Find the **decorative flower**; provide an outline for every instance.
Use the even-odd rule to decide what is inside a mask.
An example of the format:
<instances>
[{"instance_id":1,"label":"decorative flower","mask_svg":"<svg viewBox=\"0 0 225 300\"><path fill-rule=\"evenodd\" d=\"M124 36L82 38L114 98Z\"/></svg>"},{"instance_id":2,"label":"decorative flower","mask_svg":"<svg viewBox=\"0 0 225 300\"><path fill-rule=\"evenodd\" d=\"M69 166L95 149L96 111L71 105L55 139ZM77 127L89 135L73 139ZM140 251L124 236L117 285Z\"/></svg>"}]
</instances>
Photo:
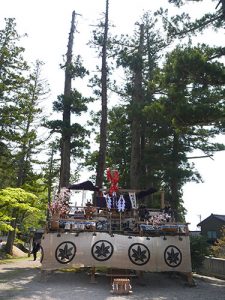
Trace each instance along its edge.
<instances>
[{"instance_id":1,"label":"decorative flower","mask_svg":"<svg viewBox=\"0 0 225 300\"><path fill-rule=\"evenodd\" d=\"M62 188L55 196L53 202L49 205L49 209L51 216L58 214L60 217L64 217L68 214L70 210L69 206L70 192L68 189L64 188Z\"/></svg>"}]
</instances>

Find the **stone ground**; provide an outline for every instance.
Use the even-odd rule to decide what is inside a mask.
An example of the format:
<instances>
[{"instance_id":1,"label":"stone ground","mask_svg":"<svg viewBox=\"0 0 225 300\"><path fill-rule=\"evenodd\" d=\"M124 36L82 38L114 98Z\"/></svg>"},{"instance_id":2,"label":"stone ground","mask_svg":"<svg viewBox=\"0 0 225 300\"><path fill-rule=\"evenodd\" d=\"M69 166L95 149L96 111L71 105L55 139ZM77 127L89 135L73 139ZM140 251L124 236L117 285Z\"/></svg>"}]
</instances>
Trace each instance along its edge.
<instances>
[{"instance_id":1,"label":"stone ground","mask_svg":"<svg viewBox=\"0 0 225 300\"><path fill-rule=\"evenodd\" d=\"M90 278L86 270L74 272L74 271L67 272L58 271L44 276L40 270L40 262L30 260L18 260L5 264L0 264L0 299L30 300L51 300L55 299L60 300L113 300L118 299L122 300L126 299L135 300L210 300L225 300L225 281L213 278L196 275L194 276L196 285L195 287L189 287L183 279L174 275L172 276L167 273L145 273L141 282L136 277L131 281L133 294L118 296L110 293L111 287L110 278L103 276L96 276L97 283L90 283Z\"/></svg>"}]
</instances>

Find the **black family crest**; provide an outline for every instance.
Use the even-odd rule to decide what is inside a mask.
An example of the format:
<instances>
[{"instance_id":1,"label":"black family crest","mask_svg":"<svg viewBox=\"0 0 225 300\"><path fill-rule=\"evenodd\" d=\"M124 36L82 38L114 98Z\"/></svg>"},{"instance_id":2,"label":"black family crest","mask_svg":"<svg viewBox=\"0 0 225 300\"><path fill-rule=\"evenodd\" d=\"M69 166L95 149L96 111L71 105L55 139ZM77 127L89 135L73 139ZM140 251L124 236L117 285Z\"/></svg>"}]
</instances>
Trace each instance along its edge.
<instances>
[{"instance_id":1,"label":"black family crest","mask_svg":"<svg viewBox=\"0 0 225 300\"><path fill-rule=\"evenodd\" d=\"M165 250L164 255L164 259L167 265L171 267L176 267L180 265L182 261L182 254L180 250L175 246L173 245L169 245Z\"/></svg>"},{"instance_id":2,"label":"black family crest","mask_svg":"<svg viewBox=\"0 0 225 300\"><path fill-rule=\"evenodd\" d=\"M147 263L149 261L150 257L150 252L148 248L143 244L139 243L134 243L129 247L128 254L129 258L131 261L133 263L137 265L143 265Z\"/></svg>"},{"instance_id":3,"label":"black family crest","mask_svg":"<svg viewBox=\"0 0 225 300\"><path fill-rule=\"evenodd\" d=\"M109 241L105 240L98 240L92 247L92 251L91 249L92 255L96 260L101 261L105 261L109 259L112 256L113 252L113 246Z\"/></svg>"},{"instance_id":4,"label":"black family crest","mask_svg":"<svg viewBox=\"0 0 225 300\"><path fill-rule=\"evenodd\" d=\"M56 249L55 253L55 257L58 262L62 264L66 264L70 262L74 257L76 253L76 247L72 242L68 241L66 242L62 242Z\"/></svg>"}]
</instances>

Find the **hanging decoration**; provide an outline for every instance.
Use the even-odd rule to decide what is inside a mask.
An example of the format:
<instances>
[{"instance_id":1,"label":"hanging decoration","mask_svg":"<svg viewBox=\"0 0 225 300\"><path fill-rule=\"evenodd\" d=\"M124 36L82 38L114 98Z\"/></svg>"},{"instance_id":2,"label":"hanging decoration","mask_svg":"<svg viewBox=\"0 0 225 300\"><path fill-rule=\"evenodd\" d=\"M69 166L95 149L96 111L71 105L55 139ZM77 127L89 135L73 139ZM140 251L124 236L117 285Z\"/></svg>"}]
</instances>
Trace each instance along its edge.
<instances>
[{"instance_id":1,"label":"hanging decoration","mask_svg":"<svg viewBox=\"0 0 225 300\"><path fill-rule=\"evenodd\" d=\"M136 194L133 192L129 192L129 196L132 208L132 209L136 209L137 207L136 198Z\"/></svg>"},{"instance_id":2,"label":"hanging decoration","mask_svg":"<svg viewBox=\"0 0 225 300\"><path fill-rule=\"evenodd\" d=\"M118 187L119 175L118 170L114 170L111 172L110 168L107 168L106 172L107 178L107 179L111 184L110 188L109 189L109 193L111 196L113 192L117 192L118 191Z\"/></svg>"},{"instance_id":3,"label":"hanging decoration","mask_svg":"<svg viewBox=\"0 0 225 300\"><path fill-rule=\"evenodd\" d=\"M106 204L108 209L110 210L112 207L112 199L111 198L107 193L106 198Z\"/></svg>"},{"instance_id":4,"label":"hanging decoration","mask_svg":"<svg viewBox=\"0 0 225 300\"><path fill-rule=\"evenodd\" d=\"M117 203L117 208L118 212L124 212L125 210L125 200L123 196L124 195L120 195L120 197Z\"/></svg>"}]
</instances>

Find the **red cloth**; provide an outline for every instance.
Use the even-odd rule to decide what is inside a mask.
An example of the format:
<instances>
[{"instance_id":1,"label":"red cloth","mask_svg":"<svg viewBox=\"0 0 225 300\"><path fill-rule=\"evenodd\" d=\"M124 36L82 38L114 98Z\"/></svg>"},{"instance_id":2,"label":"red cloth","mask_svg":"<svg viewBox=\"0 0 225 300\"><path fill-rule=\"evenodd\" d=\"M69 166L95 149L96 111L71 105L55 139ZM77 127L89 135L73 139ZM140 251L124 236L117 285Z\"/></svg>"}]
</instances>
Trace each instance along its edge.
<instances>
[{"instance_id":1,"label":"red cloth","mask_svg":"<svg viewBox=\"0 0 225 300\"><path fill-rule=\"evenodd\" d=\"M118 188L119 174L117 170L114 170L111 172L110 168L107 168L106 172L107 178L108 181L111 182L111 186L110 187L109 192L110 196L113 192L117 192L118 190Z\"/></svg>"}]
</instances>

